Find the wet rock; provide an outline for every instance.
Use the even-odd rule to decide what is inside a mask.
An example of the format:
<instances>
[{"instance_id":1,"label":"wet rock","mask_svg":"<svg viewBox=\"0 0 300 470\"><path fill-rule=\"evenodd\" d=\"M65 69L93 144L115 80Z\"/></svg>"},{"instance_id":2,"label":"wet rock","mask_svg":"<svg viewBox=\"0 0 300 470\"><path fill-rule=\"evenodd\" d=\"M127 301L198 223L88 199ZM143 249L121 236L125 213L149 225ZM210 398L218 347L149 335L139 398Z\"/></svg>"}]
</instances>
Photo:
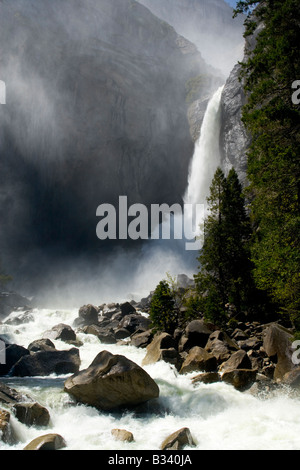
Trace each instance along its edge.
<instances>
[{"instance_id":1,"label":"wet rock","mask_svg":"<svg viewBox=\"0 0 300 470\"><path fill-rule=\"evenodd\" d=\"M196 371L200 371L211 372L216 370L217 366L217 362L216 358L209 353L204 349L200 347L196 346L190 350L182 365L180 370L180 374L184 374Z\"/></svg>"},{"instance_id":2,"label":"wet rock","mask_svg":"<svg viewBox=\"0 0 300 470\"><path fill-rule=\"evenodd\" d=\"M151 323L150 319L140 314L135 313L137 314L133 314L125 315L121 321L120 320L119 327L122 328L126 328L130 333L130 334L134 333L137 329L143 328L145 331L149 329L151 324Z\"/></svg>"},{"instance_id":3,"label":"wet rock","mask_svg":"<svg viewBox=\"0 0 300 470\"><path fill-rule=\"evenodd\" d=\"M38 437L30 442L23 450L58 450L63 448L66 447L66 443L62 436L58 434L48 434Z\"/></svg>"},{"instance_id":4,"label":"wet rock","mask_svg":"<svg viewBox=\"0 0 300 470\"><path fill-rule=\"evenodd\" d=\"M60 340L68 343L72 343L76 342L76 334L72 328L71 326L61 323L57 325L56 325L50 330L46 331L43 335L43 339L47 338L55 340Z\"/></svg>"},{"instance_id":5,"label":"wet rock","mask_svg":"<svg viewBox=\"0 0 300 470\"><path fill-rule=\"evenodd\" d=\"M0 409L0 442L1 440L5 443L10 444L10 445L14 443L14 438L12 429L10 423L10 414L8 411Z\"/></svg>"},{"instance_id":6,"label":"wet rock","mask_svg":"<svg viewBox=\"0 0 300 470\"><path fill-rule=\"evenodd\" d=\"M194 446L195 444L193 438L189 429L185 427L173 433L166 438L163 442L161 446L161 450L180 450L184 449L185 446Z\"/></svg>"},{"instance_id":7,"label":"wet rock","mask_svg":"<svg viewBox=\"0 0 300 470\"><path fill-rule=\"evenodd\" d=\"M274 379L282 379L285 374L295 368L292 358L293 354L292 343L292 339L293 337L290 331L275 323L273 323L267 327L264 333L263 346L267 354L271 358L276 357L275 361L276 363L274 374Z\"/></svg>"},{"instance_id":8,"label":"wet rock","mask_svg":"<svg viewBox=\"0 0 300 470\"><path fill-rule=\"evenodd\" d=\"M66 380L64 388L66 392L73 396L78 401L90 405L103 410L111 410L119 408L130 407L146 402L159 396L159 388L153 379L139 366L125 357L120 355L114 355L106 351L101 351L96 357L90 366L86 369L72 376Z\"/></svg>"},{"instance_id":9,"label":"wet rock","mask_svg":"<svg viewBox=\"0 0 300 470\"><path fill-rule=\"evenodd\" d=\"M284 375L281 383L289 386L294 389L299 390L300 388L300 367L296 367L295 369L289 372L288 372Z\"/></svg>"},{"instance_id":10,"label":"wet rock","mask_svg":"<svg viewBox=\"0 0 300 470\"><path fill-rule=\"evenodd\" d=\"M184 334L181 338L179 342L179 352L187 351L195 346L198 346L204 348L206 345L210 335L211 335L212 331L207 325L204 320L194 320L188 324L185 330Z\"/></svg>"},{"instance_id":11,"label":"wet rock","mask_svg":"<svg viewBox=\"0 0 300 470\"><path fill-rule=\"evenodd\" d=\"M23 347L16 344L6 344L5 347L5 364L0 364L0 376L4 376L9 374L14 365L22 358L26 356L29 356L30 354L29 350Z\"/></svg>"},{"instance_id":12,"label":"wet rock","mask_svg":"<svg viewBox=\"0 0 300 470\"><path fill-rule=\"evenodd\" d=\"M131 314L136 313L136 309L135 308L131 303L127 302L124 303L119 305L121 310L122 316L125 316Z\"/></svg>"},{"instance_id":13,"label":"wet rock","mask_svg":"<svg viewBox=\"0 0 300 470\"><path fill-rule=\"evenodd\" d=\"M147 350L146 355L142 362L142 365L146 365L150 364L155 363L162 359L162 351L171 348L175 348L176 344L175 341L171 335L167 333L156 333L151 343L147 346Z\"/></svg>"},{"instance_id":14,"label":"wet rock","mask_svg":"<svg viewBox=\"0 0 300 470\"><path fill-rule=\"evenodd\" d=\"M3 323L7 325L19 325L29 323L34 321L34 317L30 311L23 311L19 312L12 312L6 319Z\"/></svg>"},{"instance_id":15,"label":"wet rock","mask_svg":"<svg viewBox=\"0 0 300 470\"><path fill-rule=\"evenodd\" d=\"M17 390L13 389L5 384L0 382L0 403L2 403L6 405L14 405L14 404L26 401L27 402L34 402L34 400L26 394L18 392Z\"/></svg>"},{"instance_id":16,"label":"wet rock","mask_svg":"<svg viewBox=\"0 0 300 470\"><path fill-rule=\"evenodd\" d=\"M194 385L198 383L200 383L209 384L218 382L222 379L221 378L218 372L207 372L199 374L192 378L192 382Z\"/></svg>"},{"instance_id":17,"label":"wet rock","mask_svg":"<svg viewBox=\"0 0 300 470\"><path fill-rule=\"evenodd\" d=\"M56 348L52 341L48 338L41 338L43 339L36 340L29 344L28 346L28 350L33 353L40 351L48 351L55 350Z\"/></svg>"},{"instance_id":18,"label":"wet rock","mask_svg":"<svg viewBox=\"0 0 300 470\"><path fill-rule=\"evenodd\" d=\"M117 440L124 442L132 442L134 441L134 437L132 433L126 430L122 429L112 429L111 433L113 437Z\"/></svg>"},{"instance_id":19,"label":"wet rock","mask_svg":"<svg viewBox=\"0 0 300 470\"><path fill-rule=\"evenodd\" d=\"M154 334L152 330L150 329L145 331L140 332L138 331L134 333L131 337L131 345L132 345L138 348L145 348L150 344L153 339Z\"/></svg>"},{"instance_id":20,"label":"wet rock","mask_svg":"<svg viewBox=\"0 0 300 470\"><path fill-rule=\"evenodd\" d=\"M18 403L13 406L13 410L16 417L19 421L28 426L47 426L50 420L50 416L49 412L46 408L35 402L33 403Z\"/></svg>"},{"instance_id":21,"label":"wet rock","mask_svg":"<svg viewBox=\"0 0 300 470\"><path fill-rule=\"evenodd\" d=\"M247 354L245 350L239 350L232 354L232 355L228 360L221 364L219 370L223 372L232 370L237 369L252 369L252 366L251 361Z\"/></svg>"},{"instance_id":22,"label":"wet rock","mask_svg":"<svg viewBox=\"0 0 300 470\"><path fill-rule=\"evenodd\" d=\"M109 323L109 324L104 327L97 325L91 325L84 327L82 331L87 334L91 334L97 336L97 337L101 343L106 344L115 344L117 341L114 332Z\"/></svg>"},{"instance_id":23,"label":"wet rock","mask_svg":"<svg viewBox=\"0 0 300 470\"><path fill-rule=\"evenodd\" d=\"M234 369L236 370L231 370L224 372L221 378L223 382L234 386L237 390L242 391L246 390L248 388L254 383L256 379L257 371L248 369Z\"/></svg>"},{"instance_id":24,"label":"wet rock","mask_svg":"<svg viewBox=\"0 0 300 470\"><path fill-rule=\"evenodd\" d=\"M74 373L79 370L80 362L79 351L77 348L73 348L68 351L40 351L33 354L22 357L14 366L10 372L12 376L17 376L21 377L28 376L46 376L51 374L55 374L59 375L64 374Z\"/></svg>"},{"instance_id":25,"label":"wet rock","mask_svg":"<svg viewBox=\"0 0 300 470\"><path fill-rule=\"evenodd\" d=\"M86 325L97 324L98 320L98 317L99 309L94 306L94 305L89 304L81 307L80 308L78 313L78 317L75 319L74 323L74 327L84 326Z\"/></svg>"}]
</instances>

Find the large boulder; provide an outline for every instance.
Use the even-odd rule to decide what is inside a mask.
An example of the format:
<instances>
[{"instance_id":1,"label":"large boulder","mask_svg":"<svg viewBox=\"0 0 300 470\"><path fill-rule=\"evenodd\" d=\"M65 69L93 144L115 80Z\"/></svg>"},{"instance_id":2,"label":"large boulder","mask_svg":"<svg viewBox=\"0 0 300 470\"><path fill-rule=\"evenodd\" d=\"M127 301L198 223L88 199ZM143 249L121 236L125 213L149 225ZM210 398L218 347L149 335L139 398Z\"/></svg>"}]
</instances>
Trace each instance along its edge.
<instances>
[{"instance_id":1,"label":"large boulder","mask_svg":"<svg viewBox=\"0 0 300 470\"><path fill-rule=\"evenodd\" d=\"M276 362L276 365L274 373L274 378L275 380L283 378L285 374L295 368L292 358L294 351L292 348L292 340L293 336L290 331L275 323L270 324L264 332L263 347L269 357L274 358L274 362Z\"/></svg>"},{"instance_id":2,"label":"large boulder","mask_svg":"<svg viewBox=\"0 0 300 470\"><path fill-rule=\"evenodd\" d=\"M117 341L113 329L108 325L104 327L92 324L94 325L89 325L84 327L83 330L84 333L93 335L97 337L101 343L106 344L115 344Z\"/></svg>"},{"instance_id":3,"label":"large boulder","mask_svg":"<svg viewBox=\"0 0 300 470\"><path fill-rule=\"evenodd\" d=\"M26 356L30 357L29 356L30 354L29 350L23 347L16 344L5 344L5 363L3 364L0 363L0 376L4 376L8 375L15 364L22 358Z\"/></svg>"},{"instance_id":4,"label":"large boulder","mask_svg":"<svg viewBox=\"0 0 300 470\"><path fill-rule=\"evenodd\" d=\"M257 374L257 370L243 369L233 369L225 372L222 376L221 380L226 383L234 386L237 390L242 391L246 390L248 388L255 382Z\"/></svg>"},{"instance_id":5,"label":"large boulder","mask_svg":"<svg viewBox=\"0 0 300 470\"><path fill-rule=\"evenodd\" d=\"M203 348L205 347L210 336L212 331L205 322L204 320L192 320L187 326L184 333L179 342L179 350L180 352L189 350L195 346L198 346Z\"/></svg>"},{"instance_id":6,"label":"large boulder","mask_svg":"<svg viewBox=\"0 0 300 470\"><path fill-rule=\"evenodd\" d=\"M149 318L137 313L132 313L128 315L125 315L121 321L120 320L119 326L120 328L124 328L128 330L130 334L133 334L136 330L140 329L144 329L145 331L149 329L151 325L151 322Z\"/></svg>"},{"instance_id":7,"label":"large boulder","mask_svg":"<svg viewBox=\"0 0 300 470\"><path fill-rule=\"evenodd\" d=\"M50 419L50 415L48 410L44 407L38 403L34 402L35 403L18 403L13 406L13 410L16 417L19 421L27 426L48 426Z\"/></svg>"},{"instance_id":8,"label":"large boulder","mask_svg":"<svg viewBox=\"0 0 300 470\"><path fill-rule=\"evenodd\" d=\"M74 327L79 327L98 323L98 319L99 309L93 305L92 304L88 304L81 307L80 308L78 313L78 317L75 319L74 323Z\"/></svg>"},{"instance_id":9,"label":"large boulder","mask_svg":"<svg viewBox=\"0 0 300 470\"><path fill-rule=\"evenodd\" d=\"M111 410L126 407L131 407L146 402L159 396L159 388L153 379L139 366L124 356L120 355L114 355L107 351L101 351L88 368L68 378L65 383L64 390L72 396L79 402L104 410Z\"/></svg>"},{"instance_id":10,"label":"large boulder","mask_svg":"<svg viewBox=\"0 0 300 470\"><path fill-rule=\"evenodd\" d=\"M175 341L171 335L165 332L161 333L157 333L154 337L150 344L147 346L147 350L146 355L142 361L142 365L147 365L158 362L162 359L162 351L172 348L173 349L176 345Z\"/></svg>"},{"instance_id":11,"label":"large boulder","mask_svg":"<svg viewBox=\"0 0 300 470\"><path fill-rule=\"evenodd\" d=\"M61 323L57 325L56 325L50 330L46 331L43 335L43 338L46 339L46 338L54 340L60 340L68 343L72 343L76 342L76 334L70 325L69 325Z\"/></svg>"},{"instance_id":12,"label":"large boulder","mask_svg":"<svg viewBox=\"0 0 300 470\"><path fill-rule=\"evenodd\" d=\"M184 374L192 372L197 371L211 372L217 370L217 359L203 348L196 346L190 350L182 365L180 370L180 374Z\"/></svg>"},{"instance_id":13,"label":"large boulder","mask_svg":"<svg viewBox=\"0 0 300 470\"><path fill-rule=\"evenodd\" d=\"M79 350L77 348L73 348L68 351L41 351L30 355L24 356L14 365L10 372L10 375L22 377L27 376L47 376L51 374L55 374L59 375L64 374L74 373L78 372L80 364Z\"/></svg>"},{"instance_id":14,"label":"large boulder","mask_svg":"<svg viewBox=\"0 0 300 470\"><path fill-rule=\"evenodd\" d=\"M232 354L232 355L227 361L223 362L221 366L220 367L220 372L224 372L237 369L252 369L252 365L251 361L246 352L247 351L241 350L239 350Z\"/></svg>"}]
</instances>

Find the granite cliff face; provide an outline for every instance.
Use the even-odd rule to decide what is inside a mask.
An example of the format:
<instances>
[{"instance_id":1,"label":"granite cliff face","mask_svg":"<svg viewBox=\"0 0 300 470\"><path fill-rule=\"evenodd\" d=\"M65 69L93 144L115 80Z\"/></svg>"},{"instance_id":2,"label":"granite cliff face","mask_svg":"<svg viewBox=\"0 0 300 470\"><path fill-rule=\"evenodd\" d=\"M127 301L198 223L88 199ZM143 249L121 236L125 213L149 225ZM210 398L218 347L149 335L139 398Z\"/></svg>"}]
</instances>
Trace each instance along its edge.
<instances>
[{"instance_id":1,"label":"granite cliff face","mask_svg":"<svg viewBox=\"0 0 300 470\"><path fill-rule=\"evenodd\" d=\"M241 182L246 183L247 161L247 153L250 143L250 138L246 130L242 121L242 108L246 101L242 83L239 79L241 67L238 63L233 69L224 87L221 100L222 124L220 139L220 145L222 160L222 165L226 173L233 166L238 174Z\"/></svg>"},{"instance_id":2,"label":"granite cliff face","mask_svg":"<svg viewBox=\"0 0 300 470\"><path fill-rule=\"evenodd\" d=\"M232 19L233 9L223 0L139 0L139 2L146 6L156 15L166 21L174 27L179 34L181 34L195 44L203 56L206 62L215 68L221 70L226 78L237 61L242 57L244 44L243 37L244 30L242 16Z\"/></svg>"},{"instance_id":3,"label":"granite cliff face","mask_svg":"<svg viewBox=\"0 0 300 470\"><path fill-rule=\"evenodd\" d=\"M7 84L7 105L1 106L0 127L0 206L1 224L5 228L0 237L1 251L7 265L25 273L37 261L36 273L38 277L42 264L40 254L49 253L51 258L94 253L99 247L95 233L97 205L104 203L117 204L119 195L127 195L129 204L140 202L147 204L180 202L186 186L189 163L194 149L187 112L186 83L200 74L210 77L211 71L194 45L180 35L170 26L137 2L129 0L67 0L63 2L56 0L2 0L0 4L1 78Z\"/></svg>"}]
</instances>

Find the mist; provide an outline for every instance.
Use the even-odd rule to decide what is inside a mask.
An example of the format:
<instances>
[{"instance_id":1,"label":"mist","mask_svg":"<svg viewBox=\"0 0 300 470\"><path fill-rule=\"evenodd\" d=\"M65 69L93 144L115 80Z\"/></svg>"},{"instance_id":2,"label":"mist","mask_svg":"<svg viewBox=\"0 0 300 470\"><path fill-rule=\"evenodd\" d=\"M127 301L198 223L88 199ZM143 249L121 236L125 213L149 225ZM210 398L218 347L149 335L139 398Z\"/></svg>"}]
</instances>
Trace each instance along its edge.
<instances>
[{"instance_id":1,"label":"mist","mask_svg":"<svg viewBox=\"0 0 300 470\"><path fill-rule=\"evenodd\" d=\"M178 47L178 35L174 27L164 23L144 6L125 0L60 0L3 0L0 4L0 78L6 85L6 104L0 106L0 259L2 269L14 278L9 287L43 305L62 306L78 306L84 303L102 303L146 296L168 272L172 277L183 272L191 276L197 268L197 252L186 252L183 241L165 240L101 242L96 237L96 208L103 203L117 204L119 196L128 195L128 203L159 204L183 204L194 147L187 116L186 82L201 73L209 77L202 98L209 96L224 79L225 68L219 72L212 67L214 61L206 62L204 48L200 51L182 37L183 47Z\"/></svg>"}]
</instances>

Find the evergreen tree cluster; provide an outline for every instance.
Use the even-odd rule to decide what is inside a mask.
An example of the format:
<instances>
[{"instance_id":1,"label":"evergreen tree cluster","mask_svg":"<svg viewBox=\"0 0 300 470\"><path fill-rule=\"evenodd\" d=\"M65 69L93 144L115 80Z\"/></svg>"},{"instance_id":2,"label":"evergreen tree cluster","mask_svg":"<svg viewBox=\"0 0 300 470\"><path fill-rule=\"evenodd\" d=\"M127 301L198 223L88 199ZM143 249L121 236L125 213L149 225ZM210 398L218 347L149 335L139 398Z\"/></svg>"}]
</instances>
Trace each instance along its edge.
<instances>
[{"instance_id":1,"label":"evergreen tree cluster","mask_svg":"<svg viewBox=\"0 0 300 470\"><path fill-rule=\"evenodd\" d=\"M238 318L246 314L249 319L265 320L265 314L282 315L300 332L300 105L293 102L293 83L300 78L300 9L298 0L242 0L237 3L235 14L246 13L245 28L245 39L255 36L254 47L248 47L245 59L241 64L242 70L241 78L247 98L242 119L251 138L251 145L248 152L247 185L244 191L233 168L226 177L220 168L216 171L211 187L209 200L209 213L204 224L204 244L199 256L199 273L195 276L196 294L189 297L189 306L195 316L195 310L206 318L221 324L233 317Z\"/></svg>"},{"instance_id":2,"label":"evergreen tree cluster","mask_svg":"<svg viewBox=\"0 0 300 470\"><path fill-rule=\"evenodd\" d=\"M288 314L295 326L300 329L300 180L300 106L292 102L292 85L295 80L300 79L300 15L299 2L295 0L266 0L255 2L250 0L238 2L236 14L243 12L247 14L245 33L246 37L254 34L260 24L262 26L256 34L255 49L249 52L242 66L242 77L248 99L243 111L243 121L252 139L248 157L248 178L250 183L248 191L250 199L251 219L254 230L250 254L254 264L254 277L257 286L269 293L282 311ZM253 6L257 7L252 11Z\"/></svg>"}]
</instances>

